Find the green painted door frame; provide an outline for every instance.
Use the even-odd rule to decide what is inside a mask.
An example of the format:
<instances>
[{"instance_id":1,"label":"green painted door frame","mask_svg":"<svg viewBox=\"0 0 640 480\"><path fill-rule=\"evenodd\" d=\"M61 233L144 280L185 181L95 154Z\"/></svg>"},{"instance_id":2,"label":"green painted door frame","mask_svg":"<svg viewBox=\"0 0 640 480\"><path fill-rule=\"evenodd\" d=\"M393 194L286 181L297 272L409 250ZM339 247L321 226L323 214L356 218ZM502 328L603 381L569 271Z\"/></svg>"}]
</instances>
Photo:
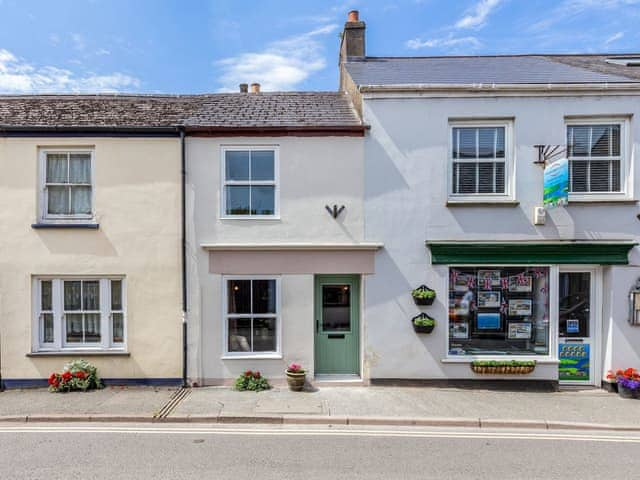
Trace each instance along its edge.
<instances>
[{"instance_id":1,"label":"green painted door frame","mask_svg":"<svg viewBox=\"0 0 640 480\"><path fill-rule=\"evenodd\" d=\"M359 342L360 324L360 275L317 275L315 279L314 298L315 330L315 374L352 374L356 375L360 373L360 346Z\"/></svg>"}]
</instances>

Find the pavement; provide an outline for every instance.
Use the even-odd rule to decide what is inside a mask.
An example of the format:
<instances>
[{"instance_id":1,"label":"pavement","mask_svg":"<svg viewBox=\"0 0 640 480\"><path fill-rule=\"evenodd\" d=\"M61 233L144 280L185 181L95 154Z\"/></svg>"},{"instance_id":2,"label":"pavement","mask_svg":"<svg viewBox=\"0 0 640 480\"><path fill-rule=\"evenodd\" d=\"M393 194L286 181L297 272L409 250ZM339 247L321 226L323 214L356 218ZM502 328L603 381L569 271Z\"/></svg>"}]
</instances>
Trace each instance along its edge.
<instances>
[{"instance_id":1,"label":"pavement","mask_svg":"<svg viewBox=\"0 0 640 480\"><path fill-rule=\"evenodd\" d=\"M466 388L376 386L322 386L311 391L291 392L284 386L261 392L237 392L228 387L204 387L188 389L140 387L110 387L92 392L51 393L44 389L10 390L0 393L0 422L40 422L63 421L245 423L348 425L441 426L460 427L611 430L640 431L640 401L625 399L598 389L553 392L509 391Z\"/></svg>"}]
</instances>

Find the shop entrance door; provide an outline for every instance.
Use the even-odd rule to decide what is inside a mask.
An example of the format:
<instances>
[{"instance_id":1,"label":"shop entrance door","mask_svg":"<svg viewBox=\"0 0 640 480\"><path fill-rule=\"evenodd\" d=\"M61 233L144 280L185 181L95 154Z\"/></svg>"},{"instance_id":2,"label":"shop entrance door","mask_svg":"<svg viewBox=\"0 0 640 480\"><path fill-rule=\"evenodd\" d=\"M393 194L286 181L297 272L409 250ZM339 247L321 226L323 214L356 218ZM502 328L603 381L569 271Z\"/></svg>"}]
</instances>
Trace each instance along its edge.
<instances>
[{"instance_id":1,"label":"shop entrance door","mask_svg":"<svg viewBox=\"0 0 640 480\"><path fill-rule=\"evenodd\" d=\"M596 270L569 270L561 269L559 273L558 292L558 299L559 303L558 314L559 380L561 384L576 385L595 385L595 361L597 344L593 341L596 332L595 325L596 314L594 288Z\"/></svg>"}]
</instances>

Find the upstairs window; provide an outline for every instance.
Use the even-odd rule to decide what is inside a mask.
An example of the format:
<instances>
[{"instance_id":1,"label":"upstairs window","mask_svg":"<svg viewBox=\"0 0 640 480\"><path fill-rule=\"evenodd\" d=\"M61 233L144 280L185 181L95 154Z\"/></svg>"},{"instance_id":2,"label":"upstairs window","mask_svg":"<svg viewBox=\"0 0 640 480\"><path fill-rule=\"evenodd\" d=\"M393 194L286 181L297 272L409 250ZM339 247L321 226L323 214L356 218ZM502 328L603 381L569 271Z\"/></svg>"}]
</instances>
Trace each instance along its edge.
<instances>
[{"instance_id":1,"label":"upstairs window","mask_svg":"<svg viewBox=\"0 0 640 480\"><path fill-rule=\"evenodd\" d=\"M623 193L623 156L622 139L623 123L604 123L578 124L571 123L567 125L567 154L569 162L569 192L577 194L606 193Z\"/></svg>"},{"instance_id":2,"label":"upstairs window","mask_svg":"<svg viewBox=\"0 0 640 480\"><path fill-rule=\"evenodd\" d=\"M276 148L257 147L227 148L223 149L223 216L236 218L243 217L260 218L277 216L278 206L278 197L277 174L278 170L277 153Z\"/></svg>"},{"instance_id":3,"label":"upstairs window","mask_svg":"<svg viewBox=\"0 0 640 480\"><path fill-rule=\"evenodd\" d=\"M509 184L508 131L508 125L477 125L453 124L451 128L451 186L450 191L453 197L481 197L504 196L509 194Z\"/></svg>"},{"instance_id":4,"label":"upstairs window","mask_svg":"<svg viewBox=\"0 0 640 480\"><path fill-rule=\"evenodd\" d=\"M93 214L93 152L85 150L43 150L41 156L43 185L42 206L42 220L73 220L78 219L85 220L91 218Z\"/></svg>"}]
</instances>

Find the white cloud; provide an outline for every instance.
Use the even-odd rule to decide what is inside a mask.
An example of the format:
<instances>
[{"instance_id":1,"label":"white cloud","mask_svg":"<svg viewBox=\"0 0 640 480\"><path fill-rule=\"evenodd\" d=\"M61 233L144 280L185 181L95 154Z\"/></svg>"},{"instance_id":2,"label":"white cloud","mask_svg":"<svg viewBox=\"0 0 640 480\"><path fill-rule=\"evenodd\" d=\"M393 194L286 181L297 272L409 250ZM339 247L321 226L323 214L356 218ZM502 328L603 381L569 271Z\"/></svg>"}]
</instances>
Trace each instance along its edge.
<instances>
[{"instance_id":1,"label":"white cloud","mask_svg":"<svg viewBox=\"0 0 640 480\"><path fill-rule=\"evenodd\" d=\"M550 12L545 13L545 19L534 23L530 28L531 31L536 31L545 30L556 24L569 20L574 17L594 11L599 15L602 14L602 18L606 21L609 14L604 12L607 8L608 10L615 9L616 16L625 16L635 11L637 16L637 9L630 10L625 8L640 5L640 0L564 0L554 9Z\"/></svg>"},{"instance_id":2,"label":"white cloud","mask_svg":"<svg viewBox=\"0 0 640 480\"><path fill-rule=\"evenodd\" d=\"M437 38L426 40L422 40L418 38L407 41L406 46L411 49L432 48L443 47L447 48L458 47L462 47L466 46L473 49L481 46L481 42L477 38L472 36L460 37L454 37L451 33L449 36L442 38Z\"/></svg>"},{"instance_id":3,"label":"white cloud","mask_svg":"<svg viewBox=\"0 0 640 480\"><path fill-rule=\"evenodd\" d=\"M454 26L459 29L478 28L482 27L485 23L488 17L496 7L500 4L502 0L480 0L475 6L468 10L465 16L462 17Z\"/></svg>"},{"instance_id":4,"label":"white cloud","mask_svg":"<svg viewBox=\"0 0 640 480\"><path fill-rule=\"evenodd\" d=\"M222 72L218 79L221 86L220 91L237 91L238 83L260 83L263 90L268 91L281 91L292 90L312 74L325 68L326 62L322 45L317 37L334 32L339 27L335 24L328 24L306 33L271 43L262 51L245 53L217 61L216 64Z\"/></svg>"},{"instance_id":5,"label":"white cloud","mask_svg":"<svg viewBox=\"0 0 640 480\"><path fill-rule=\"evenodd\" d=\"M607 45L608 45L616 41L621 39L624 35L624 32L620 31L612 35L608 38L605 40L604 44Z\"/></svg>"},{"instance_id":6,"label":"white cloud","mask_svg":"<svg viewBox=\"0 0 640 480\"><path fill-rule=\"evenodd\" d=\"M83 75L65 69L52 66L34 66L18 58L6 49L0 49L0 93L79 93L83 92L102 93L137 89L141 86L139 79L122 73L116 72L106 75L99 75L89 72Z\"/></svg>"}]
</instances>

